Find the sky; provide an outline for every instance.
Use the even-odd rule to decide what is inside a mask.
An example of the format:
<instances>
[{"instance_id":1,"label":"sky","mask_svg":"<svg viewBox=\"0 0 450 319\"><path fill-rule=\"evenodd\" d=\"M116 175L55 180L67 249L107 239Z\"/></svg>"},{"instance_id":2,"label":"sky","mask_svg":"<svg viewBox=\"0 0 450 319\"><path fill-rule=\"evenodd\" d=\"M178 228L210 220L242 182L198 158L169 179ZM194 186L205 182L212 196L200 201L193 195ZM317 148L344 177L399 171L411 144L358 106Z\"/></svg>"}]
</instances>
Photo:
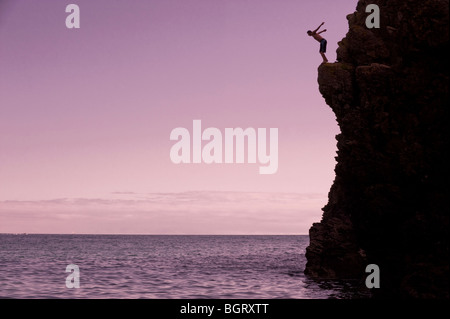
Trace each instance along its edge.
<instances>
[{"instance_id":1,"label":"sky","mask_svg":"<svg viewBox=\"0 0 450 319\"><path fill-rule=\"evenodd\" d=\"M242 234L306 234L312 223L319 221L334 177L336 146L335 136L339 131L334 115L318 91L317 68L321 62L318 43L306 35L307 30L317 28L322 21L327 31L323 35L328 41L327 55L330 62L335 61L337 44L348 31L347 15L355 11L357 0L295 0L164 0L76 0L69 2L54 0L0 0L0 232L13 233ZM278 171L270 175L259 175L259 164L173 164L169 151L176 142L169 140L172 129L183 127L192 132L194 120L201 120L203 128L214 127L224 132L225 128L278 128ZM67 29L65 8L70 2L80 6L80 29Z\"/></svg>"}]
</instances>

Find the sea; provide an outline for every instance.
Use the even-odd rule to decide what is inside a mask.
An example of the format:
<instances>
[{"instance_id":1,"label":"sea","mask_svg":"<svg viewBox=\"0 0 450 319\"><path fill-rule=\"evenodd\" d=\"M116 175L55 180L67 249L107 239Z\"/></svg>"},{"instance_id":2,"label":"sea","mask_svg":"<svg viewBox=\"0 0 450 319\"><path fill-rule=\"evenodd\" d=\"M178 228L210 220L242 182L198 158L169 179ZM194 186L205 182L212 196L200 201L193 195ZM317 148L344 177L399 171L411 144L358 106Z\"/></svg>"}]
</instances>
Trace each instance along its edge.
<instances>
[{"instance_id":1,"label":"sea","mask_svg":"<svg viewBox=\"0 0 450 319\"><path fill-rule=\"evenodd\" d=\"M0 298L33 299L51 299L55 298L70 299L347 299L364 297L352 282L316 281L305 276L303 272L306 264L305 250L309 243L309 236L241 236L129 235L64 235L0 234Z\"/></svg>"}]
</instances>

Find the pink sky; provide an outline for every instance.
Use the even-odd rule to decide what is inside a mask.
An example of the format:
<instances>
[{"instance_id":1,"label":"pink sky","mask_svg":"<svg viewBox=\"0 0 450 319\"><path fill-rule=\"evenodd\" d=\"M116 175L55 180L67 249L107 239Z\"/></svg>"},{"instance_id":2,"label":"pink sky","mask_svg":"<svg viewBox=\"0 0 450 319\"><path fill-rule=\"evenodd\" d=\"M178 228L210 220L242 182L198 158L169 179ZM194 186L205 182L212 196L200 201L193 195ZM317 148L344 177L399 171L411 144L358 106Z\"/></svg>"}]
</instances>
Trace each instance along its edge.
<instances>
[{"instance_id":1,"label":"pink sky","mask_svg":"<svg viewBox=\"0 0 450 319\"><path fill-rule=\"evenodd\" d=\"M306 31L326 21L329 61L335 61L337 42L345 36L348 27L346 16L354 11L357 0L276 1L272 0L184 0L132 1L76 0L81 10L81 29L71 31L65 27L65 2L56 0L26 1L0 1L0 232L71 233L198 233L225 234L230 233L305 234L313 222L319 221L334 174L337 126L334 115L317 90L317 68L321 61L318 43L306 35ZM170 131L177 127L191 128L194 119L201 119L203 127L279 128L279 171L273 175L258 175L258 164L205 164L175 165L170 161L169 152L174 142L169 139ZM186 195L197 205L181 205ZM161 194L171 194L168 200L154 200ZM253 194L259 201L247 199L246 194Z\"/></svg>"}]
</instances>

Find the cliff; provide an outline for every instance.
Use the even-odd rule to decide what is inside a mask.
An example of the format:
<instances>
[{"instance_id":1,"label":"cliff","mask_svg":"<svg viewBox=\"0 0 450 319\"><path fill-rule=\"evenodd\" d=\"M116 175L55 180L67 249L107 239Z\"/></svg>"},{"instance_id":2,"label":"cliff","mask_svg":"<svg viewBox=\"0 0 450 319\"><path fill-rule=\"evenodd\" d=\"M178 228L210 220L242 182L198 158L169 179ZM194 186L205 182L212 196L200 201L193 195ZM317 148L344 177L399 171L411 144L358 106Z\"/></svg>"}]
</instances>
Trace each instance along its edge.
<instances>
[{"instance_id":1,"label":"cliff","mask_svg":"<svg viewBox=\"0 0 450 319\"><path fill-rule=\"evenodd\" d=\"M304 273L313 278L365 279L365 266L373 263L380 267L381 289L373 289L375 296L409 298L449 298L448 278L449 270L448 230L449 222L449 148L448 142L450 122L449 113L449 0L360 0L357 5L356 12L348 16L349 30L346 36L339 44L336 63L321 64L317 72L320 92L336 116L341 132L337 137L336 177L329 193L329 202L323 209L322 222L314 224L310 230L310 243L306 253L308 262ZM367 4L378 4L381 14L381 28L369 29L365 26Z\"/></svg>"}]
</instances>

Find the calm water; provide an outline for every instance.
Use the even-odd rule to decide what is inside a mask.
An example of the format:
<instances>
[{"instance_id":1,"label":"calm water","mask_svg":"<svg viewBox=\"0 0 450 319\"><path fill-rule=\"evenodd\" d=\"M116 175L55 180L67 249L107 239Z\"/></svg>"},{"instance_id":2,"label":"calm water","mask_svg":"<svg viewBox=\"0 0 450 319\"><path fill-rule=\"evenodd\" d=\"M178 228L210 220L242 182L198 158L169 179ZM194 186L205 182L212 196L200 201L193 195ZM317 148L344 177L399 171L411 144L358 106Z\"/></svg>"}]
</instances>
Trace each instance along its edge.
<instances>
[{"instance_id":1,"label":"calm water","mask_svg":"<svg viewBox=\"0 0 450 319\"><path fill-rule=\"evenodd\" d=\"M111 235L0 235L0 297L5 298L195 298L253 298L257 299L288 298L347 298L355 296L349 285L335 282L317 283L306 278L303 273L306 261L304 254L309 240L308 236L133 236ZM65 271L68 264L77 264L80 269L80 289L68 289L65 282L68 275Z\"/></svg>"}]
</instances>

